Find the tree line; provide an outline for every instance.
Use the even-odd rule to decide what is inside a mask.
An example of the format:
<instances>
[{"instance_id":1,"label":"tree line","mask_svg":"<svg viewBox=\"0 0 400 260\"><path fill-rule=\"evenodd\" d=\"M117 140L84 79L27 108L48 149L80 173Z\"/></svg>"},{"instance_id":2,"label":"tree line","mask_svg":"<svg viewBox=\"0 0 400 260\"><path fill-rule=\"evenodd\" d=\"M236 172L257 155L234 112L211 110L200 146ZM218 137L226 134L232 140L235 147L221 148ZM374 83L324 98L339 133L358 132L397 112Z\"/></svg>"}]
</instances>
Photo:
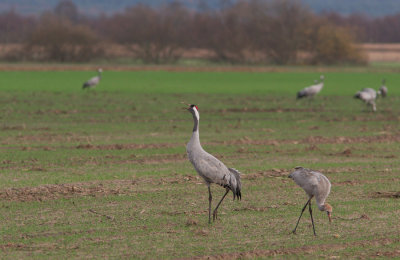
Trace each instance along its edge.
<instances>
[{"instance_id":1,"label":"tree line","mask_svg":"<svg viewBox=\"0 0 400 260\"><path fill-rule=\"evenodd\" d=\"M400 27L400 14L381 18L371 18L361 15L342 16L335 13L315 14L297 1L285 0L266 1L258 0L241 0L218 9L191 10L178 2L158 7L152 7L141 4L135 5L113 15L92 17L82 15L71 0L62 0L53 10L47 11L36 17L20 15L12 11L0 14L0 44L9 51L4 51L1 58L7 60L24 60L70 62L83 62L108 57L110 48L120 46L128 56L146 63L172 63L180 59L186 50L206 50L211 54L206 57L218 62L240 63L277 64L340 64L365 63L366 59L360 49L355 46L356 42L398 42L400 38L396 28Z\"/></svg>"}]
</instances>

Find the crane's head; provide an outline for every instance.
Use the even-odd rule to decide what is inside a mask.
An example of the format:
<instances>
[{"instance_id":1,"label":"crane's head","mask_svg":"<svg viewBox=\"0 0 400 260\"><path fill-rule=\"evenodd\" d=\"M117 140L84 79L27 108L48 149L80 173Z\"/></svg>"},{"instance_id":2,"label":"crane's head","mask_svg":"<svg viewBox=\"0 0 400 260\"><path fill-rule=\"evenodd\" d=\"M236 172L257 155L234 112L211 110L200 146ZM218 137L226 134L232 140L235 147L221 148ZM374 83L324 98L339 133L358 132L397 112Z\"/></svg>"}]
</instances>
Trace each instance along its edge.
<instances>
[{"instance_id":1,"label":"crane's head","mask_svg":"<svg viewBox=\"0 0 400 260\"><path fill-rule=\"evenodd\" d=\"M356 99L361 99L362 94L361 91L359 91L352 97Z\"/></svg>"},{"instance_id":2,"label":"crane's head","mask_svg":"<svg viewBox=\"0 0 400 260\"><path fill-rule=\"evenodd\" d=\"M331 205L327 203L325 203L324 208L324 209L327 213L328 219L329 217L329 222L332 222L332 212L333 210Z\"/></svg>"},{"instance_id":3,"label":"crane's head","mask_svg":"<svg viewBox=\"0 0 400 260\"><path fill-rule=\"evenodd\" d=\"M197 106L193 104L190 104L188 108L187 109L191 112L193 116L199 120L200 116L199 115L199 110Z\"/></svg>"},{"instance_id":4,"label":"crane's head","mask_svg":"<svg viewBox=\"0 0 400 260\"><path fill-rule=\"evenodd\" d=\"M100 73L104 72L103 71L102 68L99 68L98 71Z\"/></svg>"},{"instance_id":5,"label":"crane's head","mask_svg":"<svg viewBox=\"0 0 400 260\"><path fill-rule=\"evenodd\" d=\"M193 117L197 118L197 119L201 118L199 116L199 110L197 106L197 105L192 104L188 104L187 103L188 107L183 108L185 109L192 113ZM185 102L181 102L181 103L186 104L186 103Z\"/></svg>"}]
</instances>

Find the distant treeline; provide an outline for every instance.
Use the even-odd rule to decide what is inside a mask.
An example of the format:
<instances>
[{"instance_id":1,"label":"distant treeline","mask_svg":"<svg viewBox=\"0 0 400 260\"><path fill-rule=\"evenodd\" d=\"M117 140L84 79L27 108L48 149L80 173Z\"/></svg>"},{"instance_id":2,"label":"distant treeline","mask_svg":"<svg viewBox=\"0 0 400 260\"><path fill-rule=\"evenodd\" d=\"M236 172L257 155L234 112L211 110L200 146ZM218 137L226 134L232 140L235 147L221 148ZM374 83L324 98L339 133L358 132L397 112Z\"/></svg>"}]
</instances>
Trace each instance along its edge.
<instances>
[{"instance_id":1,"label":"distant treeline","mask_svg":"<svg viewBox=\"0 0 400 260\"><path fill-rule=\"evenodd\" d=\"M2 60L25 60L69 62L82 62L111 56L110 48L121 47L121 54L148 63L170 63L179 60L187 50L206 50L209 54L206 58L231 63L312 64L364 63L365 59L362 53L353 43L360 42L400 42L400 15L373 19L358 15L344 17L334 13L316 15L296 1L284 0L269 1L251 0L243 0L216 10L195 11L187 8L177 2L156 8L140 4L128 8L123 12L108 16L89 17L81 15L71 0L63 0L51 11L44 12L40 17L23 16L12 12L0 14L0 43L3 47Z\"/></svg>"}]
</instances>

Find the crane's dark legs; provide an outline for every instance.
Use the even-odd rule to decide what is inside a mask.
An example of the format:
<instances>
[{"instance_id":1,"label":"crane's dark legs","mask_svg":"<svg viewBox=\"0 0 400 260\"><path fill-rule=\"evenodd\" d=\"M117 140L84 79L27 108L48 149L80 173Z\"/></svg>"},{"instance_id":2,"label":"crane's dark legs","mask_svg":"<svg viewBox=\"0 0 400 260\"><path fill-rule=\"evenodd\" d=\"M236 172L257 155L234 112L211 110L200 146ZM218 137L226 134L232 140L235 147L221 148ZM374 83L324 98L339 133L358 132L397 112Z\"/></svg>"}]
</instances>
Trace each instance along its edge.
<instances>
[{"instance_id":1,"label":"crane's dark legs","mask_svg":"<svg viewBox=\"0 0 400 260\"><path fill-rule=\"evenodd\" d=\"M292 232L294 235L296 232L296 228L297 230L298 225L303 213L305 210L307 206L310 202L312 198L312 196L307 202L303 208L299 218L298 220L295 228Z\"/></svg>"},{"instance_id":2,"label":"crane's dark legs","mask_svg":"<svg viewBox=\"0 0 400 260\"><path fill-rule=\"evenodd\" d=\"M224 194L222 198L217 205L213 212L213 220L215 221L216 218L217 220L217 210L220 205L228 193L229 191L229 189L226 189L226 193Z\"/></svg>"},{"instance_id":3,"label":"crane's dark legs","mask_svg":"<svg viewBox=\"0 0 400 260\"><path fill-rule=\"evenodd\" d=\"M315 228L312 214L311 202L309 202L309 210L312 222L312 224L313 228L314 236L316 236Z\"/></svg>"},{"instance_id":4,"label":"crane's dark legs","mask_svg":"<svg viewBox=\"0 0 400 260\"><path fill-rule=\"evenodd\" d=\"M210 186L208 186L209 196L209 224L211 224L211 208L212 196Z\"/></svg>"}]
</instances>

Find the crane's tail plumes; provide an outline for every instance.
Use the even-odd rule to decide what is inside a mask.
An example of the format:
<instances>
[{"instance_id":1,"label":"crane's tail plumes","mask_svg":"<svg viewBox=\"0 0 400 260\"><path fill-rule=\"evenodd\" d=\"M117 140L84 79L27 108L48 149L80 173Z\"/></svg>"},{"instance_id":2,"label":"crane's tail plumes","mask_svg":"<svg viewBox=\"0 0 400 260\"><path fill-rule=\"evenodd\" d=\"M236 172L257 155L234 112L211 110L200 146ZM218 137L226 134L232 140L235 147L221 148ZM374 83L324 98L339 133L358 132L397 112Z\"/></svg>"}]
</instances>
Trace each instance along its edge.
<instances>
[{"instance_id":1,"label":"crane's tail plumes","mask_svg":"<svg viewBox=\"0 0 400 260\"><path fill-rule=\"evenodd\" d=\"M297 99L300 99L307 96L306 92L303 90L301 92L300 90L297 94Z\"/></svg>"},{"instance_id":2,"label":"crane's tail plumes","mask_svg":"<svg viewBox=\"0 0 400 260\"><path fill-rule=\"evenodd\" d=\"M232 189L233 195L233 199L235 199L237 197L238 200L241 200L241 179L240 177L241 173L236 169L232 168L228 168L230 172L231 172L233 176L236 181L236 183L232 183L230 186L231 191Z\"/></svg>"}]
</instances>

